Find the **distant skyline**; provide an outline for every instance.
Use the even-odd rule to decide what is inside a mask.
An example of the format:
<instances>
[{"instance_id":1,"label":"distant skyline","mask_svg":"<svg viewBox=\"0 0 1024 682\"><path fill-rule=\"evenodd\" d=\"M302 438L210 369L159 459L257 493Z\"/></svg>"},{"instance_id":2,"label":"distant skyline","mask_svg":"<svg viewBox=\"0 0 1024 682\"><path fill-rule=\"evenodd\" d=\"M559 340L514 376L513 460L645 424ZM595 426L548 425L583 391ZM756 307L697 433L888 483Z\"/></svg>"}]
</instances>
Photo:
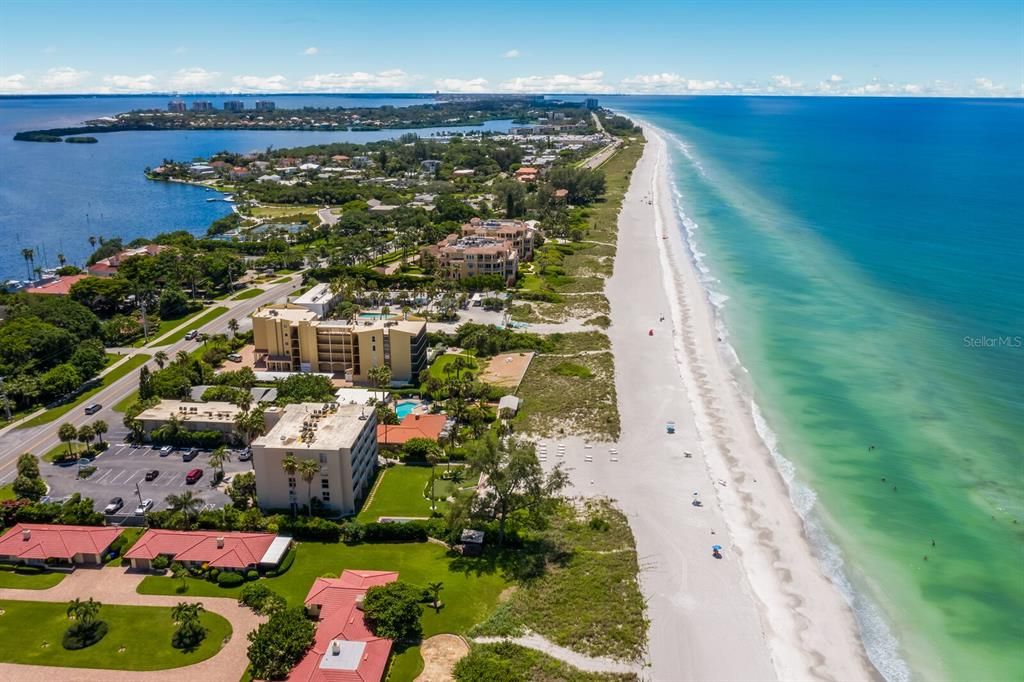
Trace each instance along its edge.
<instances>
[{"instance_id":1,"label":"distant skyline","mask_svg":"<svg viewBox=\"0 0 1024 682\"><path fill-rule=\"evenodd\" d=\"M525 0L511 4L455 2L322 2L303 0L285 3L194 2L134 3L6 0L0 7L0 94L195 92L277 93L384 92L655 94L764 94L1024 97L1024 1L970 2L535 2Z\"/></svg>"}]
</instances>

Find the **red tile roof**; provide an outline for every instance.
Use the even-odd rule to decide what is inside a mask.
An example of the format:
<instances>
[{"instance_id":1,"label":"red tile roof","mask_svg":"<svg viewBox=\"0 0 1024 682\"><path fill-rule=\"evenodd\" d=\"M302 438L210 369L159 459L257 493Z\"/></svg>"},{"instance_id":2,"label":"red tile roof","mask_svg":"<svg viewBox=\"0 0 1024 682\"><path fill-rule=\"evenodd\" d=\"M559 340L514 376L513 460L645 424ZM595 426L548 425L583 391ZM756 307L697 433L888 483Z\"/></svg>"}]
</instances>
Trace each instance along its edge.
<instances>
[{"instance_id":1,"label":"red tile roof","mask_svg":"<svg viewBox=\"0 0 1024 682\"><path fill-rule=\"evenodd\" d=\"M321 608L314 644L286 679L292 682L379 682L383 676L392 645L392 640L376 637L366 626L362 613L356 606L358 598L370 587L389 583L398 579L398 573L394 572L345 570L339 579L317 578L306 598L305 604L319 604ZM321 667L321 662L335 640L364 643L356 669L345 669L337 667Z\"/></svg>"},{"instance_id":2,"label":"red tile roof","mask_svg":"<svg viewBox=\"0 0 1024 682\"><path fill-rule=\"evenodd\" d=\"M425 414L427 415L409 414L401 421L400 425L393 425L387 426L378 424L377 429L378 444L403 444L413 438L426 438L437 441L445 425L447 419L446 415Z\"/></svg>"},{"instance_id":3,"label":"red tile roof","mask_svg":"<svg viewBox=\"0 0 1024 682\"><path fill-rule=\"evenodd\" d=\"M34 287L26 289L25 292L31 294L68 295L72 285L79 281L88 277L85 273L76 275L69 275L61 277L55 281L50 282Z\"/></svg>"},{"instance_id":4,"label":"red tile roof","mask_svg":"<svg viewBox=\"0 0 1024 682\"><path fill-rule=\"evenodd\" d=\"M0 538L0 556L9 556L21 559L47 559L51 558L72 560L76 554L102 554L123 531L121 528L40 524L22 524L18 523ZM23 535L23 531L29 531L27 538Z\"/></svg>"},{"instance_id":5,"label":"red tile roof","mask_svg":"<svg viewBox=\"0 0 1024 682\"><path fill-rule=\"evenodd\" d=\"M240 569L259 563L277 536L271 533L253 533L206 531L177 531L158 529L151 529L141 536L132 548L125 554L125 558L153 559L158 555L172 555L174 560L207 563L212 567ZM224 538L223 546L218 548L218 538Z\"/></svg>"}]
</instances>

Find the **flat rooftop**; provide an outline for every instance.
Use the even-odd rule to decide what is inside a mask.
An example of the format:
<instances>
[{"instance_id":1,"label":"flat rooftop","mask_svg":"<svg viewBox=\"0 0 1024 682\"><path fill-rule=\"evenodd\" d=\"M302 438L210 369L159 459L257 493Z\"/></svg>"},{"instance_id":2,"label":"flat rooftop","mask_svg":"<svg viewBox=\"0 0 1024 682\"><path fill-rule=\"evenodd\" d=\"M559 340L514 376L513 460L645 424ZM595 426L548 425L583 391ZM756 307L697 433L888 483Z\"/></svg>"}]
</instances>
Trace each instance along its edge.
<instances>
[{"instance_id":1,"label":"flat rooftop","mask_svg":"<svg viewBox=\"0 0 1024 682\"><path fill-rule=\"evenodd\" d=\"M333 297L330 285L326 283L319 283L294 300L295 304L299 305L320 304L329 302Z\"/></svg>"},{"instance_id":2,"label":"flat rooftop","mask_svg":"<svg viewBox=\"0 0 1024 682\"><path fill-rule=\"evenodd\" d=\"M163 400L155 406L140 413L137 418L144 421L167 421L173 416L185 423L191 422L214 423L233 423L240 410L236 405L228 402L189 402L178 400Z\"/></svg>"},{"instance_id":3,"label":"flat rooftop","mask_svg":"<svg viewBox=\"0 0 1024 682\"><path fill-rule=\"evenodd\" d=\"M253 446L279 449L284 448L294 449L337 450L350 448L354 443L366 425L368 419L360 419L361 415L371 416L374 410L359 405L331 403L302 403L285 406L283 415L268 433L254 441Z\"/></svg>"},{"instance_id":4,"label":"flat rooftop","mask_svg":"<svg viewBox=\"0 0 1024 682\"><path fill-rule=\"evenodd\" d=\"M295 322L318 319L318 315L304 307L291 304L271 304L260 308L251 316L254 318L264 318L283 319Z\"/></svg>"}]
</instances>

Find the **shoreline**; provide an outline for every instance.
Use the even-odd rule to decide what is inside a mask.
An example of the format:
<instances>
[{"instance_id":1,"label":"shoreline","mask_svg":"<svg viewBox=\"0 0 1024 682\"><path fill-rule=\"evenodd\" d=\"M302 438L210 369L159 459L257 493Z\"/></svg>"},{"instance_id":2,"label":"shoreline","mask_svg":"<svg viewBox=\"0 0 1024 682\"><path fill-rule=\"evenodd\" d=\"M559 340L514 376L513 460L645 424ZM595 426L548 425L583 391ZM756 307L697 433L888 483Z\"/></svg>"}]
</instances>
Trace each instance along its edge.
<instances>
[{"instance_id":1,"label":"shoreline","mask_svg":"<svg viewBox=\"0 0 1024 682\"><path fill-rule=\"evenodd\" d=\"M669 181L667 143L657 130L639 120L648 141L634 172L619 215L615 268L606 288L613 324L608 331L615 360L616 387L623 428L615 453L606 455L579 439L566 439L565 461L571 469L573 493L611 496L629 517L641 563L640 581L650 617L649 674L654 680L763 679L871 680L881 677L866 655L852 610L819 565L789 494L788 486L757 429L750 404L738 392L710 302L688 253ZM711 557L712 544L723 546L722 560ZM666 434L666 421L676 422L676 434Z\"/></svg>"}]
</instances>

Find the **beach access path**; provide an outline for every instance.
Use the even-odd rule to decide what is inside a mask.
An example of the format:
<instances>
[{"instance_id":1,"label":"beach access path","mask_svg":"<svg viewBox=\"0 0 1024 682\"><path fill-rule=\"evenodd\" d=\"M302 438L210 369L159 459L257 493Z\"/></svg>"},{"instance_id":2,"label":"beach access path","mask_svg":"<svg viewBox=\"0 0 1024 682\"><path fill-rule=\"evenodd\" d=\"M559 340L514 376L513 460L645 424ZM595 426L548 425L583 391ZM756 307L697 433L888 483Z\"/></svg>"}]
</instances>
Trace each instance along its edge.
<instances>
[{"instance_id":1,"label":"beach access path","mask_svg":"<svg viewBox=\"0 0 1024 682\"><path fill-rule=\"evenodd\" d=\"M562 461L571 469L572 493L611 496L627 516L635 538L650 623L648 678L655 680L758 680L781 679L861 680L873 677L857 635L852 615L836 589L822 574L803 534L803 527L790 502L786 485L755 429L748 409L734 388L706 295L685 252L668 184L666 143L646 129L649 141L633 175L619 218L618 248L614 273L607 286L613 323L608 332L613 350L622 435L617 444L589 444L577 438L539 439L541 458L546 467ZM712 545L722 545L722 559L712 557ZM676 433L666 433L668 421L675 422Z\"/></svg>"}]
</instances>

